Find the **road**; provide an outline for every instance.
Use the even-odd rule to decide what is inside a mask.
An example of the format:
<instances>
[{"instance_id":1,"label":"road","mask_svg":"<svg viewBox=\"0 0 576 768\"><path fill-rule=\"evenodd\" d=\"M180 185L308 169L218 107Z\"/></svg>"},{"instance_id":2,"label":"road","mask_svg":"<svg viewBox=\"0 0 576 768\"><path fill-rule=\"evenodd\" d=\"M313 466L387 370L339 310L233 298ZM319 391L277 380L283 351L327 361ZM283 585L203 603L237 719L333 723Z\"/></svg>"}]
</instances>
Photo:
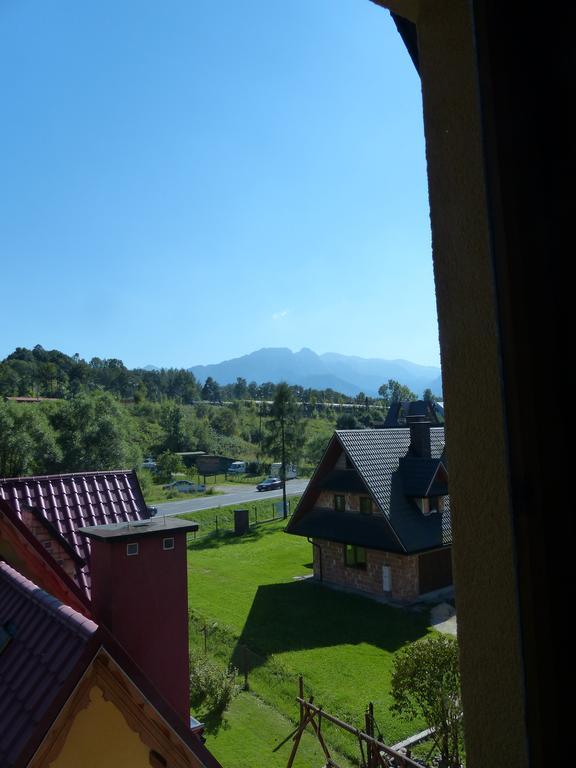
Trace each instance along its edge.
<instances>
[{"instance_id":1,"label":"road","mask_svg":"<svg viewBox=\"0 0 576 768\"><path fill-rule=\"evenodd\" d=\"M241 489L235 490L228 488L223 489L224 493L213 496L206 496L198 498L190 498L178 501L155 504L159 515L175 515L223 506L238 505L239 509L244 504L255 501L282 498L282 490L258 492L255 486L245 486ZM301 495L308 484L308 480L295 479L287 481L286 488L288 496Z\"/></svg>"}]
</instances>

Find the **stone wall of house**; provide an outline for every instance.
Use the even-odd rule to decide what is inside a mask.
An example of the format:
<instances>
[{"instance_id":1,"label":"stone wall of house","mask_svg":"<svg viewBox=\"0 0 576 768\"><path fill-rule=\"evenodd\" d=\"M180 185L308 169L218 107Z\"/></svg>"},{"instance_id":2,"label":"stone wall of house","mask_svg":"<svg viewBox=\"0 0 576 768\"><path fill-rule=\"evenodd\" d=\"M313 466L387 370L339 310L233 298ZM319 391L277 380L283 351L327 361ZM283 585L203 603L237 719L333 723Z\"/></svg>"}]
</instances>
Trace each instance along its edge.
<instances>
[{"instance_id":1,"label":"stone wall of house","mask_svg":"<svg viewBox=\"0 0 576 768\"><path fill-rule=\"evenodd\" d=\"M366 568L346 566L345 561L345 544L315 538L314 543L320 546L322 553L322 579L326 582L359 590L375 595L389 597L395 601L408 602L417 598L419 591L418 564L418 555L398 555L378 550L366 549ZM317 579L321 576L319 547L315 546L313 550L314 574ZM391 591L383 592L383 566L390 567Z\"/></svg>"}]
</instances>

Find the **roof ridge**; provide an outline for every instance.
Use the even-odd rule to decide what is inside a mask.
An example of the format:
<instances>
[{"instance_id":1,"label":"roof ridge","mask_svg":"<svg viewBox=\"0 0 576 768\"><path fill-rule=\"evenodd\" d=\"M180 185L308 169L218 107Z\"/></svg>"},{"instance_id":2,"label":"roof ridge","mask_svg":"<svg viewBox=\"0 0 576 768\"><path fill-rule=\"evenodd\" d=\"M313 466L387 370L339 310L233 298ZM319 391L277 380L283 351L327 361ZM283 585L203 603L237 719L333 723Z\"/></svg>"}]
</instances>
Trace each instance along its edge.
<instances>
[{"instance_id":1,"label":"roof ridge","mask_svg":"<svg viewBox=\"0 0 576 768\"><path fill-rule=\"evenodd\" d=\"M76 634L88 639L98 630L98 625L83 615L41 588L4 561L0 561L0 575L10 582L12 587L22 593L30 600L35 603L42 609L51 614L62 623L66 625Z\"/></svg>"},{"instance_id":2,"label":"roof ridge","mask_svg":"<svg viewBox=\"0 0 576 768\"><path fill-rule=\"evenodd\" d=\"M125 474L135 474L135 469L130 469L102 470L90 471L86 471L63 473L59 473L48 475L32 475L12 477L0 478L0 483L33 481L72 478L76 477L97 476Z\"/></svg>"}]
</instances>

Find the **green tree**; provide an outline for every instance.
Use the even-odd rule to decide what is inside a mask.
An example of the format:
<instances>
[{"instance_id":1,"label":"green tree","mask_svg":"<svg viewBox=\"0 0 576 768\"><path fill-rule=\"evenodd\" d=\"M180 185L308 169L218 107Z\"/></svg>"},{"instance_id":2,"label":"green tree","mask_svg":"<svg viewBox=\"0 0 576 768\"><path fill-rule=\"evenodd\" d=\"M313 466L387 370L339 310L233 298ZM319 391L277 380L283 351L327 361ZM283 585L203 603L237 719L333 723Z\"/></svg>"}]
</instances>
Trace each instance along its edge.
<instances>
[{"instance_id":1,"label":"green tree","mask_svg":"<svg viewBox=\"0 0 576 768\"><path fill-rule=\"evenodd\" d=\"M164 451L157 459L157 476L160 481L167 483L171 481L174 474L185 472L185 467L181 457L168 451Z\"/></svg>"},{"instance_id":2,"label":"green tree","mask_svg":"<svg viewBox=\"0 0 576 768\"><path fill-rule=\"evenodd\" d=\"M246 399L248 396L248 386L245 378L237 377L236 382L233 387L233 392L235 399L241 400L242 399Z\"/></svg>"},{"instance_id":3,"label":"green tree","mask_svg":"<svg viewBox=\"0 0 576 768\"><path fill-rule=\"evenodd\" d=\"M429 388L428 388L424 390L423 395L423 400L429 402L433 403L437 402L438 398L433 394L431 389Z\"/></svg>"},{"instance_id":4,"label":"green tree","mask_svg":"<svg viewBox=\"0 0 576 768\"><path fill-rule=\"evenodd\" d=\"M204 386L202 387L201 394L202 399L211 402L221 402L221 393L219 384L211 377L207 377Z\"/></svg>"},{"instance_id":5,"label":"green tree","mask_svg":"<svg viewBox=\"0 0 576 768\"><path fill-rule=\"evenodd\" d=\"M455 638L444 634L434 634L405 647L395 656L391 684L391 693L394 700L390 710L411 717L423 717L428 727L435 730L434 737L440 749L443 765L450 768L460 768L461 762L462 713L458 652L458 646Z\"/></svg>"},{"instance_id":6,"label":"green tree","mask_svg":"<svg viewBox=\"0 0 576 768\"><path fill-rule=\"evenodd\" d=\"M134 421L123 406L107 391L81 394L66 401L53 417L53 423L58 433L63 455L62 462L62 469L67 472L78 471L90 471L131 468L139 466L142 460L139 437Z\"/></svg>"},{"instance_id":7,"label":"green tree","mask_svg":"<svg viewBox=\"0 0 576 768\"><path fill-rule=\"evenodd\" d=\"M36 405L25 405L0 401L0 477L10 477L34 474L47 474L58 469L62 456L55 433L42 409Z\"/></svg>"},{"instance_id":8,"label":"green tree","mask_svg":"<svg viewBox=\"0 0 576 768\"><path fill-rule=\"evenodd\" d=\"M162 404L161 411L160 422L165 431L164 450L174 452L183 450L185 437L184 430L184 415L181 407L175 402L169 401Z\"/></svg>"},{"instance_id":9,"label":"green tree","mask_svg":"<svg viewBox=\"0 0 576 768\"><path fill-rule=\"evenodd\" d=\"M313 465L317 465L320 461L328 445L330 438L324 435L317 435L306 443L305 453L307 462Z\"/></svg>"},{"instance_id":10,"label":"green tree","mask_svg":"<svg viewBox=\"0 0 576 768\"><path fill-rule=\"evenodd\" d=\"M358 421L354 415L350 413L344 413L337 417L336 428L340 430L349 429L358 429L360 425Z\"/></svg>"},{"instance_id":11,"label":"green tree","mask_svg":"<svg viewBox=\"0 0 576 768\"><path fill-rule=\"evenodd\" d=\"M270 408L269 419L267 425L267 436L265 440L265 447L269 454L275 458L279 456L282 463L283 499L284 517L287 517L285 468L288 463L297 463L305 442L305 432L300 413L300 408L290 387L285 381L277 385L273 402Z\"/></svg>"},{"instance_id":12,"label":"green tree","mask_svg":"<svg viewBox=\"0 0 576 768\"><path fill-rule=\"evenodd\" d=\"M238 431L238 419L234 412L230 408L222 407L215 410L210 420L213 428L216 432L230 437L235 436Z\"/></svg>"},{"instance_id":13,"label":"green tree","mask_svg":"<svg viewBox=\"0 0 576 768\"><path fill-rule=\"evenodd\" d=\"M378 391L378 393L387 406L395 402L415 401L418 399L417 395L406 386L393 379L389 379L388 383L381 385Z\"/></svg>"}]
</instances>

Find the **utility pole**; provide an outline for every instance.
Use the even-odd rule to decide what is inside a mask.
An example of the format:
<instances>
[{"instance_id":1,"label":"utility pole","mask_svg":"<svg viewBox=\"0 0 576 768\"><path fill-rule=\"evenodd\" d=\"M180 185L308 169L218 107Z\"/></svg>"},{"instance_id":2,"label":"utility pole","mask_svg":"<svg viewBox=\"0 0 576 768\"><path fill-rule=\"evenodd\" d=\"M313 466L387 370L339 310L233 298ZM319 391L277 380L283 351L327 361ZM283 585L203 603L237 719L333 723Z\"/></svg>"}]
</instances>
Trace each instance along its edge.
<instances>
[{"instance_id":1,"label":"utility pole","mask_svg":"<svg viewBox=\"0 0 576 768\"><path fill-rule=\"evenodd\" d=\"M288 515L287 512L286 481L286 465L285 442L285 435L284 420L285 416L282 414L281 423L281 429L282 451L282 479L283 501L283 518L286 519Z\"/></svg>"}]
</instances>

